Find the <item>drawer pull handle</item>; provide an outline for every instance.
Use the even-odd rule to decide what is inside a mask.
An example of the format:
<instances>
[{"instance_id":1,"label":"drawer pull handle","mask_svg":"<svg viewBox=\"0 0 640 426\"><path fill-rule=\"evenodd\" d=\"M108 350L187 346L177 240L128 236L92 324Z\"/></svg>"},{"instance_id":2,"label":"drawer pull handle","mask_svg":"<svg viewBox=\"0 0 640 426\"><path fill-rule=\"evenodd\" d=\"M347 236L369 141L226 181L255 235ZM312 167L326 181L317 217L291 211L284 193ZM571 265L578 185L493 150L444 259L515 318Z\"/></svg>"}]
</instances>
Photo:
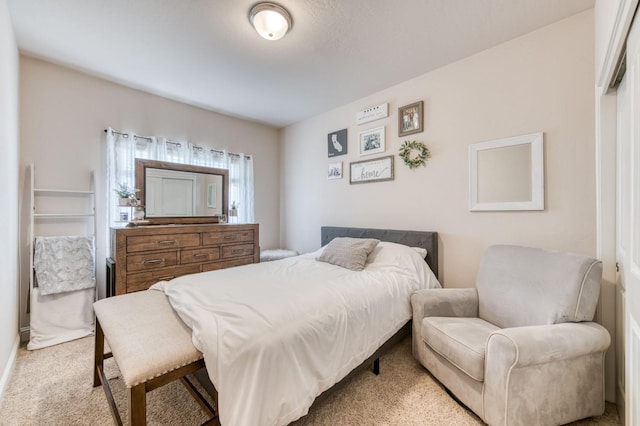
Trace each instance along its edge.
<instances>
[{"instance_id":1,"label":"drawer pull handle","mask_svg":"<svg viewBox=\"0 0 640 426\"><path fill-rule=\"evenodd\" d=\"M172 245L177 243L177 240L163 240L161 241L157 241L157 244L160 245Z\"/></svg>"},{"instance_id":2,"label":"drawer pull handle","mask_svg":"<svg viewBox=\"0 0 640 426\"><path fill-rule=\"evenodd\" d=\"M199 253L201 254L196 254L192 257L197 258L206 258L204 257L208 258L209 256L209 254L205 253Z\"/></svg>"},{"instance_id":3,"label":"drawer pull handle","mask_svg":"<svg viewBox=\"0 0 640 426\"><path fill-rule=\"evenodd\" d=\"M225 237L224 235L224 240L235 240L237 238L236 235L226 235Z\"/></svg>"},{"instance_id":4,"label":"drawer pull handle","mask_svg":"<svg viewBox=\"0 0 640 426\"><path fill-rule=\"evenodd\" d=\"M161 259L154 259L146 260L142 261L142 264L153 264L162 263L166 260L163 258Z\"/></svg>"},{"instance_id":5,"label":"drawer pull handle","mask_svg":"<svg viewBox=\"0 0 640 426\"><path fill-rule=\"evenodd\" d=\"M173 279L177 277L174 276L168 276L164 277L159 277L158 280L161 281L168 281Z\"/></svg>"},{"instance_id":6,"label":"drawer pull handle","mask_svg":"<svg viewBox=\"0 0 640 426\"><path fill-rule=\"evenodd\" d=\"M231 251L233 255L243 254L244 252L244 250L242 249L235 249Z\"/></svg>"}]
</instances>

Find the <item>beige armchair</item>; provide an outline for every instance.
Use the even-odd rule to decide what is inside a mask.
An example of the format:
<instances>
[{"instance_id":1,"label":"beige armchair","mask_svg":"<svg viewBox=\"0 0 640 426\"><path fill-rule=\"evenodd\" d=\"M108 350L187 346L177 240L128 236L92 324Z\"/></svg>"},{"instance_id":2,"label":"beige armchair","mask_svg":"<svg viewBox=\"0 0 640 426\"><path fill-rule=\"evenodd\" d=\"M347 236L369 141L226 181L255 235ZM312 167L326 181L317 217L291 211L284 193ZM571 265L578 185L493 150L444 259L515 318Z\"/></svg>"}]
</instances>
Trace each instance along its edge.
<instances>
[{"instance_id":1,"label":"beige armchair","mask_svg":"<svg viewBox=\"0 0 640 426\"><path fill-rule=\"evenodd\" d=\"M604 413L604 355L610 344L610 336L602 326L592 322L600 292L602 266L600 261L579 255L515 246L493 246L488 249L481 260L475 288L422 290L412 295L413 321L413 356L463 403L489 425L550 425L561 424Z\"/></svg>"}]
</instances>

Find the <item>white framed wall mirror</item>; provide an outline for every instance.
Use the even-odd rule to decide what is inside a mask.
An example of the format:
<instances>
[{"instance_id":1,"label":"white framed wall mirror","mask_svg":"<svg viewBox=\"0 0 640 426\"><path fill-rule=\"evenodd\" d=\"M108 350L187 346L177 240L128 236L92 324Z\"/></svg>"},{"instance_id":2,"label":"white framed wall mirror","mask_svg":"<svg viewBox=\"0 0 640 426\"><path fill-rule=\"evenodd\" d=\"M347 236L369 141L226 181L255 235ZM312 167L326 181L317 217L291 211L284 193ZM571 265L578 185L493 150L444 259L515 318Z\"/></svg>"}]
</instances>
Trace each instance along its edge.
<instances>
[{"instance_id":1,"label":"white framed wall mirror","mask_svg":"<svg viewBox=\"0 0 640 426\"><path fill-rule=\"evenodd\" d=\"M507 211L530 210L544 210L544 161L543 132L473 144L469 146L469 210L474 211Z\"/></svg>"}]
</instances>

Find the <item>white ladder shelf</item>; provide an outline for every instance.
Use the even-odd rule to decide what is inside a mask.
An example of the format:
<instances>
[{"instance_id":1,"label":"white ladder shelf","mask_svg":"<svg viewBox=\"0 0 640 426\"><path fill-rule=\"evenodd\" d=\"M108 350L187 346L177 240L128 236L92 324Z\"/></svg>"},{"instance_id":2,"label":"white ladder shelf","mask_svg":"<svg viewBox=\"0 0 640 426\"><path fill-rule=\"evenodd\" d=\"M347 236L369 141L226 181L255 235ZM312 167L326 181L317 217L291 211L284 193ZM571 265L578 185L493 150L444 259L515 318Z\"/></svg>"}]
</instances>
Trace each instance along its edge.
<instances>
[{"instance_id":1,"label":"white ladder shelf","mask_svg":"<svg viewBox=\"0 0 640 426\"><path fill-rule=\"evenodd\" d=\"M90 174L89 185L89 190L60 189L54 188L39 188L35 187L35 168L33 164L28 166L30 182L30 213L29 236L29 251L30 255L29 276L29 292L34 287L34 252L35 230L36 221L51 219L59 219L80 220L93 219L93 229L91 235L95 238L97 228L95 202L96 204L95 187L95 179L93 170ZM38 212L36 208L36 201L39 196L49 196L59 196L65 198L72 198L81 197L89 199L89 207L88 211L68 212L61 213L43 212Z\"/></svg>"},{"instance_id":2,"label":"white ladder shelf","mask_svg":"<svg viewBox=\"0 0 640 426\"><path fill-rule=\"evenodd\" d=\"M35 167L31 163L28 168L28 176L30 180L29 231L29 291L28 295L29 331L30 335L27 349L34 350L87 336L94 332L94 325L92 305L96 299L98 285L91 289L44 295L40 294L39 289L35 287L34 252L36 236L36 225L38 237L59 234L73 236L92 237L94 244L94 278L96 274L95 249L95 239L97 231L96 218L96 199L94 173L90 173L88 190L45 188L35 186Z\"/></svg>"}]
</instances>

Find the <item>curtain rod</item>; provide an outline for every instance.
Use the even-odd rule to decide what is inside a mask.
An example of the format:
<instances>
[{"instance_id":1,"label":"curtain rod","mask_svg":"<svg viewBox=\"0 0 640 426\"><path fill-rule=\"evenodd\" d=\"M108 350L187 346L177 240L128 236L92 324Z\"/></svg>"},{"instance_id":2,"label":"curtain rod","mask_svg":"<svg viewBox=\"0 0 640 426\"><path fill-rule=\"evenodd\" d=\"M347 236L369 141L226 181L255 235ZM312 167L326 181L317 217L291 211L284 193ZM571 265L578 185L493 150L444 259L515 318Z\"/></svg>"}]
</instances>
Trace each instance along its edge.
<instances>
[{"instance_id":1,"label":"curtain rod","mask_svg":"<svg viewBox=\"0 0 640 426\"><path fill-rule=\"evenodd\" d=\"M114 133L128 138L129 134L116 131L112 130L113 134ZM153 139L149 137L145 137L134 135L135 138L139 139L143 139L147 140L151 142ZM236 153L228 152L227 155L239 157L242 155ZM224 153L224 151L211 148L211 152L220 153ZM176 145L181 146L181 143L167 140L167 142ZM204 148L196 145L193 145L194 148L202 151ZM252 155L245 155L245 158L250 159ZM108 133L109 129L104 129L104 133Z\"/></svg>"}]
</instances>

